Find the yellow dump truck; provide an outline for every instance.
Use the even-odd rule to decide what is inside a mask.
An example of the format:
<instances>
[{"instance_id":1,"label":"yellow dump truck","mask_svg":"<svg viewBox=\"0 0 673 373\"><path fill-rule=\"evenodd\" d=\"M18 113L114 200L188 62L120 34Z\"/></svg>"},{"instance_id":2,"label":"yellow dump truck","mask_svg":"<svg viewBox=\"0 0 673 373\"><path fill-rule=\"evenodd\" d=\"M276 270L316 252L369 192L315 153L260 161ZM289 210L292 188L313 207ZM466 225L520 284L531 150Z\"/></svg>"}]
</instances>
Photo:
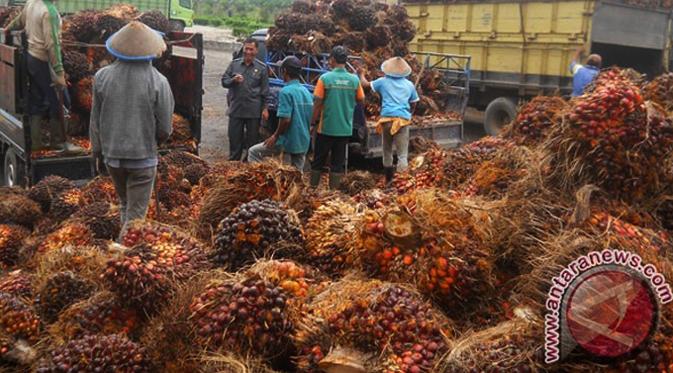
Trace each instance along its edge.
<instances>
[{"instance_id":1,"label":"yellow dump truck","mask_svg":"<svg viewBox=\"0 0 673 373\"><path fill-rule=\"evenodd\" d=\"M670 67L671 10L641 8L614 1L543 0L533 1L508 1L504 0L468 1L453 0L442 2L402 1L417 27L417 35L412 44L412 51L468 55L472 57L471 69L470 106L486 110L484 126L488 134L494 134L515 115L517 103L536 95L553 93L570 94L572 77L569 66L577 48L584 45L588 52L602 54L604 67L614 65L634 68L653 77Z\"/></svg>"}]
</instances>

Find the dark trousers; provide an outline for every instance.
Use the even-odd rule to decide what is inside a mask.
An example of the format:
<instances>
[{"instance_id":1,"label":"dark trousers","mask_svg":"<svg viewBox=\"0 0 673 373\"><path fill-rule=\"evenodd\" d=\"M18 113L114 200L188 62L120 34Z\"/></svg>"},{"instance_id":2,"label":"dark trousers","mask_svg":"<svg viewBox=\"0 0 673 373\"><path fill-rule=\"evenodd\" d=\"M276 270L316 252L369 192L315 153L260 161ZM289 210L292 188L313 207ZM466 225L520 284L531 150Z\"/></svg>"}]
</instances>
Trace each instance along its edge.
<instances>
[{"instance_id":1,"label":"dark trousers","mask_svg":"<svg viewBox=\"0 0 673 373\"><path fill-rule=\"evenodd\" d=\"M329 136L330 135L316 134L314 157L311 167L313 171L323 171L329 156L330 164L330 172L335 173L344 173L345 169L346 147L349 142L349 137Z\"/></svg>"},{"instance_id":2,"label":"dark trousers","mask_svg":"<svg viewBox=\"0 0 673 373\"><path fill-rule=\"evenodd\" d=\"M259 130L260 124L260 118L242 118L230 117L229 120L228 134L229 140L229 161L240 161L242 156L243 151L260 142Z\"/></svg>"},{"instance_id":3,"label":"dark trousers","mask_svg":"<svg viewBox=\"0 0 673 373\"><path fill-rule=\"evenodd\" d=\"M157 167L142 168L138 169L124 168L115 168L106 166L120 200L120 211L122 226L120 237L125 233L128 223L134 220L144 219L146 216L154 184L157 171Z\"/></svg>"},{"instance_id":4,"label":"dark trousers","mask_svg":"<svg viewBox=\"0 0 673 373\"><path fill-rule=\"evenodd\" d=\"M29 112L30 115L40 115L49 114L50 118L55 118L58 116L59 104L55 89L52 85L52 77L50 72L50 68L48 63L35 58L28 54L27 60L27 64L29 75L29 97L30 95ZM64 105L69 106L70 102L67 90L64 90Z\"/></svg>"}]
</instances>

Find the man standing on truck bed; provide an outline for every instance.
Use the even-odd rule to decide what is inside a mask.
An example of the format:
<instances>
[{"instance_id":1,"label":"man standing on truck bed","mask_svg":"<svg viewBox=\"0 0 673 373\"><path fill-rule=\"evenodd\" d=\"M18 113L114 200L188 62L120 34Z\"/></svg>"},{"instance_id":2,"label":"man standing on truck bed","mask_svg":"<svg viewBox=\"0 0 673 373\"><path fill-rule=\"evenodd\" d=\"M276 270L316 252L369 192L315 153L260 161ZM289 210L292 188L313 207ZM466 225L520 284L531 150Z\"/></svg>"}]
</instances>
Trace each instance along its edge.
<instances>
[{"instance_id":1,"label":"man standing on truck bed","mask_svg":"<svg viewBox=\"0 0 673 373\"><path fill-rule=\"evenodd\" d=\"M223 87L228 89L229 109L229 125L228 129L229 145L229 160L240 161L244 150L248 150L253 145L259 142L260 117L266 122L270 116L267 107L267 100L269 93L268 72L265 64L256 59L258 51L258 41L252 38L244 40L243 49L243 57L232 61L223 76L221 81Z\"/></svg>"},{"instance_id":2,"label":"man standing on truck bed","mask_svg":"<svg viewBox=\"0 0 673 373\"><path fill-rule=\"evenodd\" d=\"M279 122L274 134L262 143L253 146L249 149L248 158L249 162L261 162L264 157L276 155L283 152L293 166L303 173L305 158L310 142L310 123L313 107L312 94L300 83L299 79L301 74L302 64L298 57L288 56L282 61L281 66L284 80L286 84L279 93L277 115Z\"/></svg>"},{"instance_id":3,"label":"man standing on truck bed","mask_svg":"<svg viewBox=\"0 0 673 373\"><path fill-rule=\"evenodd\" d=\"M404 171L408 165L409 126L412 118L412 105L420 100L414 84L407 79L412 70L408 63L401 57L395 57L385 61L380 67L385 76L370 83L364 75L364 71L360 70L360 78L363 88L372 88L372 91L380 95L382 100L381 116L377 124L377 132L383 135L383 164L385 172L386 183L392 182L395 171L393 164L393 143L398 154L397 171Z\"/></svg>"},{"instance_id":4,"label":"man standing on truck bed","mask_svg":"<svg viewBox=\"0 0 673 373\"><path fill-rule=\"evenodd\" d=\"M339 185L345 171L345 160L348 143L353 131L353 122L354 110L357 102L364 103L365 96L358 77L346 71L345 67L348 56L346 48L342 46L335 46L328 59L333 71L326 73L319 78L314 90L315 101L312 120L312 124L317 124L317 133L315 144L314 158L312 163L311 184L314 188L318 186L329 155L331 154L330 163L329 185L330 189L336 189Z\"/></svg>"},{"instance_id":5,"label":"man standing on truck bed","mask_svg":"<svg viewBox=\"0 0 673 373\"><path fill-rule=\"evenodd\" d=\"M572 96L574 97L582 95L586 86L592 82L599 73L602 65L602 59L600 55L594 54L589 55L585 66L579 63L581 54L584 52L584 47L580 47L576 51L570 66L570 69L573 75L573 89Z\"/></svg>"},{"instance_id":6,"label":"man standing on truck bed","mask_svg":"<svg viewBox=\"0 0 673 373\"><path fill-rule=\"evenodd\" d=\"M168 80L152 66L151 60L159 56L167 49L161 35L140 22L133 21L111 36L106 43L107 50L117 58L116 62L98 71L95 76L93 90L93 103L90 121L90 134L92 150L96 158L99 170L106 166L120 200L123 234L129 222L138 219L145 219L157 170L158 159L157 154L158 144L168 139L172 131L172 116L174 108L174 100Z\"/></svg>"},{"instance_id":7,"label":"man standing on truck bed","mask_svg":"<svg viewBox=\"0 0 673 373\"><path fill-rule=\"evenodd\" d=\"M28 40L28 50L27 63L30 83L29 116L29 121L31 140L31 150L36 151L46 148L42 141L41 130L42 120L45 114L49 115L51 147L56 150L73 152L82 151L82 149L66 142L65 124L61 122L59 113L62 109L63 102L58 99L57 90L61 91L67 98L67 88L62 58L60 40L61 18L53 0L28 0L21 13L7 26L7 31L25 28Z\"/></svg>"}]
</instances>

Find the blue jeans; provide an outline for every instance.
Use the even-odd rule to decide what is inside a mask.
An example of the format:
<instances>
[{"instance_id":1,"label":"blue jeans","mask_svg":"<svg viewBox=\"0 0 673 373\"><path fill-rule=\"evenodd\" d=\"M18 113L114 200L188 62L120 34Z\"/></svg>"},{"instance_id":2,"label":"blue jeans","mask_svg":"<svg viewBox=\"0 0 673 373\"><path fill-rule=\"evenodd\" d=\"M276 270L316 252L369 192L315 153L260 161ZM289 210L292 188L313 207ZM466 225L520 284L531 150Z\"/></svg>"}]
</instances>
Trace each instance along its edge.
<instances>
[{"instance_id":1,"label":"blue jeans","mask_svg":"<svg viewBox=\"0 0 673 373\"><path fill-rule=\"evenodd\" d=\"M296 168L301 172L303 171L305 160L305 153L283 153L282 149L278 146L274 146L273 148L267 148L262 142L253 146L248 149L248 161L251 163L257 163L262 162L264 158L277 156L283 154L283 163L290 164Z\"/></svg>"}]
</instances>

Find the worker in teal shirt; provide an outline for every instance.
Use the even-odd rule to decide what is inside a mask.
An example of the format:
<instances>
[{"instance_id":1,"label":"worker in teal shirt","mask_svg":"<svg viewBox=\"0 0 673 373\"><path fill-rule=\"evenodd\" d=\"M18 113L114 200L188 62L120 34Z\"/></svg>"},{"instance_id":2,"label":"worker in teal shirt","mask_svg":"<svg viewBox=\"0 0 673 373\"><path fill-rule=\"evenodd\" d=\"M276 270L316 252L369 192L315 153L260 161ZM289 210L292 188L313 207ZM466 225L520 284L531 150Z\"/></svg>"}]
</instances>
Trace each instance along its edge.
<instances>
[{"instance_id":1,"label":"worker in teal shirt","mask_svg":"<svg viewBox=\"0 0 673 373\"><path fill-rule=\"evenodd\" d=\"M266 157L275 156L283 153L284 161L291 164L299 170L303 172L305 158L310 142L310 124L313 108L313 98L310 92L299 82L302 66L301 61L293 56L288 56L281 62L281 68L286 85L280 92L278 98L279 102L277 112L279 124L274 134L262 143L252 146L248 152L248 162L261 162Z\"/></svg>"},{"instance_id":2,"label":"worker in teal shirt","mask_svg":"<svg viewBox=\"0 0 673 373\"><path fill-rule=\"evenodd\" d=\"M585 66L579 63L581 53L585 50L581 47L577 49L577 50L570 66L570 69L573 75L573 89L572 96L574 97L582 95L587 85L589 85L596 77L600 71L602 63L602 59L600 55L596 54L592 54L588 56Z\"/></svg>"}]
</instances>

